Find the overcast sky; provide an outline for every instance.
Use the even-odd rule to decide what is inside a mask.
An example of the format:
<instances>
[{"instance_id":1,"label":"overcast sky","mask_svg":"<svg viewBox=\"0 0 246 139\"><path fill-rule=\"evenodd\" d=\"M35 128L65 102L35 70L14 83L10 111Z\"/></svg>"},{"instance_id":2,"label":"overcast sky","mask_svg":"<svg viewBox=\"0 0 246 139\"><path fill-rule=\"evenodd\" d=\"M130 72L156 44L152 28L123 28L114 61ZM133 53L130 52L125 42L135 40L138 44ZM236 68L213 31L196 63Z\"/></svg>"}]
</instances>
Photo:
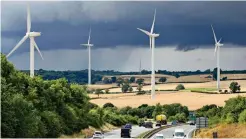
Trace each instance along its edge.
<instances>
[{"instance_id":1,"label":"overcast sky","mask_svg":"<svg viewBox=\"0 0 246 139\"><path fill-rule=\"evenodd\" d=\"M44 61L39 57L38 53L35 53L35 69L64 70L78 70L87 69L88 61L87 49L78 44L87 43L89 28L92 28L91 40L94 45L92 49L92 69L101 70L138 71L140 58L142 61L142 68L150 70L151 61L148 36L135 29L139 27L150 31L153 17L155 7L157 12L154 32L161 34L156 40L156 48L155 65L156 69L180 71L179 70L199 70L211 69L216 66L216 58L214 55L214 43L213 36L210 24L213 24L218 39L222 36L222 42L224 45L221 49L221 69L246 69L246 2L169 2L165 1L161 2L78 2L58 1L56 2L30 2L31 7L32 31L39 31L43 34L35 39L44 57ZM26 2L6 2L1 2L1 51L5 54L9 53L18 42L26 34ZM19 49L8 58L19 69L29 69L29 39Z\"/></svg>"}]
</instances>

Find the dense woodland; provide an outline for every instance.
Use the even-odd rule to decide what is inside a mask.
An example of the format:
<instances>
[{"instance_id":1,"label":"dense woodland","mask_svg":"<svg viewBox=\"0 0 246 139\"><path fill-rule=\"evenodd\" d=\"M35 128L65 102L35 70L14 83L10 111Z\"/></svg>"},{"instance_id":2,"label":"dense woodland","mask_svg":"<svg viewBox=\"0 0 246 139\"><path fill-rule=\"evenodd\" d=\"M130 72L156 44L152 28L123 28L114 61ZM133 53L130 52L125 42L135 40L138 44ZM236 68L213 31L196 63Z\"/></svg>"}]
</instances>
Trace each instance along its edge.
<instances>
[{"instance_id":1,"label":"dense woodland","mask_svg":"<svg viewBox=\"0 0 246 139\"><path fill-rule=\"evenodd\" d=\"M40 76L45 80L52 80L56 79L63 78L67 79L69 83L87 84L88 82L88 70L74 71L53 71L40 69L35 71L35 74ZM151 74L151 71L143 70L141 72L122 72L111 70L98 71L92 70L92 84L94 84L99 81L102 81L103 76L108 75L112 76L121 75L126 75ZM160 70L156 71L157 74L161 74L170 75L177 77L190 75L209 74L213 74L215 79L217 78L216 73L217 75L216 69L218 68L216 68L211 71L212 70L208 69L204 71L196 70L198 71L172 71ZM235 70L225 71L221 70L221 74L246 74L246 70ZM29 71L27 70L23 70L23 72L29 74Z\"/></svg>"}]
</instances>

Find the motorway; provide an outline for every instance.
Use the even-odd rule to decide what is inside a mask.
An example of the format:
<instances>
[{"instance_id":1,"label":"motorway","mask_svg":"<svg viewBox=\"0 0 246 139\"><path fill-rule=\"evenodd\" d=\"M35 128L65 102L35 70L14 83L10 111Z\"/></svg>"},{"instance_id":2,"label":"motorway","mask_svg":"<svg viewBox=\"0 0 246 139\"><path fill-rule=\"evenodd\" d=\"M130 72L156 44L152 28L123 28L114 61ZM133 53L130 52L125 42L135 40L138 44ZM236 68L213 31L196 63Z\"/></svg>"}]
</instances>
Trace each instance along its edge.
<instances>
[{"instance_id":1,"label":"motorway","mask_svg":"<svg viewBox=\"0 0 246 139\"><path fill-rule=\"evenodd\" d=\"M148 128L136 126L132 126L132 131L131 136L132 138L136 137L142 133L153 129L155 128ZM120 137L121 129L117 129L106 133L104 133L104 138L122 138Z\"/></svg>"},{"instance_id":2,"label":"motorway","mask_svg":"<svg viewBox=\"0 0 246 139\"><path fill-rule=\"evenodd\" d=\"M183 129L187 138L192 138L192 132L195 128L195 126L193 125L181 125L183 126L178 126L165 129L157 133L158 134L163 134L164 136L164 138L173 138L173 134L176 128L177 130L177 128L181 129L179 128ZM155 134L154 136L151 138L155 138Z\"/></svg>"}]
</instances>

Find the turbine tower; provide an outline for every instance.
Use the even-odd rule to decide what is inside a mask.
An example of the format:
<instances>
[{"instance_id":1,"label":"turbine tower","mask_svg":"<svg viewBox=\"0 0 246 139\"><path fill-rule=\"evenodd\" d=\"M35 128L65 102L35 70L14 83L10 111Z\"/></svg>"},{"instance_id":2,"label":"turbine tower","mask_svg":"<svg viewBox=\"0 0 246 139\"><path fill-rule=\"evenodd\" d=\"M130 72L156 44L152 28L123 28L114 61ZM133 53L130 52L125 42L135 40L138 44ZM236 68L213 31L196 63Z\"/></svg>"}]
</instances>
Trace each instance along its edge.
<instances>
[{"instance_id":1,"label":"turbine tower","mask_svg":"<svg viewBox=\"0 0 246 139\"><path fill-rule=\"evenodd\" d=\"M91 55L90 57L91 53L90 50L93 45L94 44L90 44L90 37L91 33L91 29L90 27L88 42L87 44L80 44L87 47L88 47L88 51L89 55L88 53L89 61L88 65L89 63L88 68L88 85L91 85Z\"/></svg>"},{"instance_id":2,"label":"turbine tower","mask_svg":"<svg viewBox=\"0 0 246 139\"><path fill-rule=\"evenodd\" d=\"M155 10L154 17L151 29L151 31L149 32L145 30L138 28L137 29L141 31L147 35L149 36L150 44L151 54L152 52L151 57L152 70L151 79L151 98L154 99L155 97L155 77L154 62L154 56L155 42L155 38L159 36L159 34L157 34L153 33L154 29L155 20L156 12L156 8Z\"/></svg>"},{"instance_id":3,"label":"turbine tower","mask_svg":"<svg viewBox=\"0 0 246 139\"><path fill-rule=\"evenodd\" d=\"M23 45L23 41L24 43L25 41L29 36L30 42L30 77L34 77L34 47L36 48L40 55L43 60L43 57L36 43L34 38L40 36L41 36L41 32L30 32L31 28L31 23L30 8L28 4L27 7L27 30L26 34L18 43L11 51L7 56L8 57L19 47L20 47L22 43Z\"/></svg>"},{"instance_id":4,"label":"turbine tower","mask_svg":"<svg viewBox=\"0 0 246 139\"><path fill-rule=\"evenodd\" d=\"M218 42L215 34L215 32L212 25L211 26L213 32L215 43L215 54L214 52L215 56L217 53L217 89L219 92L220 88L220 63L219 65L220 61L219 58L220 60L220 47L224 45L220 43L221 39L221 37L219 41Z\"/></svg>"}]
</instances>

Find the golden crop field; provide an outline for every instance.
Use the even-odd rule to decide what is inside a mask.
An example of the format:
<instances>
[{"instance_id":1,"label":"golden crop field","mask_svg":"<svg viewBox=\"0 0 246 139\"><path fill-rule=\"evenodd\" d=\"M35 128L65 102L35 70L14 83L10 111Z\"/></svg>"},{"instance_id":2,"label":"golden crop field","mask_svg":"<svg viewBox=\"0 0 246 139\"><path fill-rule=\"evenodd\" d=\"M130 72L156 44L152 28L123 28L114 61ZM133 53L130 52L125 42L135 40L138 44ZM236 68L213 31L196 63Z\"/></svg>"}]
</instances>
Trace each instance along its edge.
<instances>
[{"instance_id":1,"label":"golden crop field","mask_svg":"<svg viewBox=\"0 0 246 139\"><path fill-rule=\"evenodd\" d=\"M118 92L118 94L101 94L99 99L93 99L90 101L101 106L108 102L112 103L118 107L122 107L126 106L137 107L143 104L155 105L158 103L164 104L179 103L183 105L188 106L190 110L194 110L200 108L205 105L210 104L214 104L222 106L226 103L224 101L230 98L235 97L239 95L246 96L246 93L236 94L209 94L199 93L187 91L160 91L163 90L175 89L179 83L166 83L162 84L157 84L156 87L156 94L156 100L151 100L149 95L137 95L134 93L121 93L121 88L111 88L117 86L115 84L111 85L91 85L95 88L100 87L101 89L110 88L109 92ZM182 83L186 89L203 88L212 89L216 89L216 81L209 81L202 83ZM246 91L246 80L228 80L226 81L221 81L221 89L224 90L226 89L229 90L229 86L232 81L237 81L241 86L241 91ZM202 80L207 80L207 75L194 75L190 76L183 76L177 79L175 77L167 77L171 79L175 78L175 81L179 80L190 81L199 79ZM225 75L230 79L239 79L246 78L246 74L237 75ZM150 90L150 85L143 86L143 90ZM98 95L91 94L89 96L94 98ZM133 90L136 91L136 87L133 87ZM147 79L147 74L143 76ZM162 75L157 75L158 78Z\"/></svg>"}]
</instances>

